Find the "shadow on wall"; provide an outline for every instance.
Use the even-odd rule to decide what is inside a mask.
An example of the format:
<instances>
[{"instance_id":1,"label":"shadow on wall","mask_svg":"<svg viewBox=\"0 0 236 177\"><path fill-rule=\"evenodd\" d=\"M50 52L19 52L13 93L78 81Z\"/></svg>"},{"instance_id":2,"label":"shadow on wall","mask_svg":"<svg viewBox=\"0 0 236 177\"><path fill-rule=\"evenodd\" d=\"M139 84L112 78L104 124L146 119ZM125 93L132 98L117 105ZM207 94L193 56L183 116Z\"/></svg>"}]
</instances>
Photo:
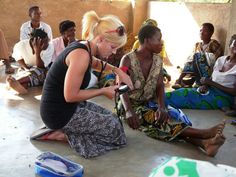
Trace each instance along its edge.
<instances>
[{"instance_id":1,"label":"shadow on wall","mask_svg":"<svg viewBox=\"0 0 236 177\"><path fill-rule=\"evenodd\" d=\"M183 3L161 2L150 1L148 8L148 14L149 18L152 18L158 21L158 26L161 30L163 35L163 39L165 42L167 52L171 62L176 66L183 66L183 65L187 58L191 53L193 49L195 43L200 40L199 33L200 28L202 23L208 22L212 23L215 27L215 32L213 38L218 40L224 49L226 37L226 29L228 29L229 21L227 18L221 18L222 14L229 17L230 4L213 4Z\"/></svg>"},{"instance_id":2,"label":"shadow on wall","mask_svg":"<svg viewBox=\"0 0 236 177\"><path fill-rule=\"evenodd\" d=\"M227 37L227 33L226 29L222 28L218 28L220 29L217 29L216 33L220 36L218 36L219 41L221 41L222 46L223 50L227 53L228 52L224 50L227 50L227 46L225 49L226 37Z\"/></svg>"}]
</instances>

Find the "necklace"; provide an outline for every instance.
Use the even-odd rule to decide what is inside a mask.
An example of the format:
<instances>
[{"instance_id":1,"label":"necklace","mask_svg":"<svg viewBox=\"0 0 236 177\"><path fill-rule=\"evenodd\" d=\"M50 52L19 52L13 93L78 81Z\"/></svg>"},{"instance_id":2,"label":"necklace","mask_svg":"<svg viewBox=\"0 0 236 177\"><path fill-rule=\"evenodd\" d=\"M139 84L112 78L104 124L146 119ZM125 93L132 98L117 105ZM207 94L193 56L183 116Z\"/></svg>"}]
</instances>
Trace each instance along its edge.
<instances>
[{"instance_id":1,"label":"necklace","mask_svg":"<svg viewBox=\"0 0 236 177\"><path fill-rule=\"evenodd\" d=\"M92 50L91 52L91 46L89 41L87 41L88 45L88 51L90 58L90 64L92 64L92 52L91 54Z\"/></svg>"}]
</instances>

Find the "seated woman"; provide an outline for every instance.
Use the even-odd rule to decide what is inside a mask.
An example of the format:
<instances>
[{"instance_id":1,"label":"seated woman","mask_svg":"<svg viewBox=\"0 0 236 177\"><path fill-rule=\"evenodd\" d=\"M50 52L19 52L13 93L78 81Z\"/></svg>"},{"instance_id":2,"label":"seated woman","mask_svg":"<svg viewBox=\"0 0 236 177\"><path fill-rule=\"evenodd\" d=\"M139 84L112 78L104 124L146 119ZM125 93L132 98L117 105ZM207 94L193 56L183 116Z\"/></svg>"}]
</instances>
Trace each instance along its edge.
<instances>
[{"instance_id":1,"label":"seated woman","mask_svg":"<svg viewBox=\"0 0 236 177\"><path fill-rule=\"evenodd\" d=\"M202 85L198 89L194 88L183 88L170 92L166 93L166 104L170 105L176 108L197 109L221 109L228 108L234 104L234 98L236 95L236 33L231 38L229 46L230 54L229 56L223 56L217 59L212 74L212 78L206 78L204 77L200 79Z\"/></svg>"},{"instance_id":2,"label":"seated woman","mask_svg":"<svg viewBox=\"0 0 236 177\"><path fill-rule=\"evenodd\" d=\"M20 67L17 73L16 77L8 76L6 80L8 87L14 90L19 94L26 94L27 92L27 88L30 87L42 86L46 77L48 66L52 59L53 52L54 50L52 44L49 43L49 39L47 33L45 32L41 29L35 29L31 34L31 35L30 39L28 39L22 40L15 44L12 55L16 60L19 63Z\"/></svg>"},{"instance_id":3,"label":"seated woman","mask_svg":"<svg viewBox=\"0 0 236 177\"><path fill-rule=\"evenodd\" d=\"M123 57L120 67L127 72L130 76L134 86L134 90L122 95L121 99L124 109L119 109L118 105L118 112L126 118L129 126L134 129L140 128L147 133L147 135L153 138L169 141L180 138L204 149L206 154L210 156L215 156L219 148L225 142L225 137L223 136L224 122L221 123L209 129L197 129L191 127L191 123L186 115L180 110L175 109L171 107L165 108L165 100L163 79L162 70L162 60L158 54L162 48L161 33L159 28L150 25L146 25L141 28L138 34L138 37L141 45L138 50L129 53Z\"/></svg>"},{"instance_id":4,"label":"seated woman","mask_svg":"<svg viewBox=\"0 0 236 177\"><path fill-rule=\"evenodd\" d=\"M55 60L58 56L65 48L69 44L74 41L75 41L75 35L76 27L74 22L69 20L64 20L66 21L62 21L59 25L59 29L61 36L56 38L52 40L52 43L54 47L54 53L52 58L52 62L56 61Z\"/></svg>"},{"instance_id":5,"label":"seated woman","mask_svg":"<svg viewBox=\"0 0 236 177\"><path fill-rule=\"evenodd\" d=\"M165 45L163 40L162 39L162 44L163 44L161 52L159 54L163 60L164 65L171 66L172 66L172 65L165 49ZM158 25L156 21L152 19L148 19L143 22L142 26L147 25L152 25L157 27ZM163 72L164 80L168 81L167 82L171 81L171 76L167 73L166 69L163 68ZM132 50L137 50L139 48L140 44L139 40L137 38L136 40L133 45ZM137 37L137 36L135 37L136 39Z\"/></svg>"},{"instance_id":6,"label":"seated woman","mask_svg":"<svg viewBox=\"0 0 236 177\"><path fill-rule=\"evenodd\" d=\"M46 32L45 32L41 29L35 29L31 34L31 38L29 39L22 40L15 44L13 51L13 56L19 64L21 68L19 69L17 73L17 77L8 76L6 80L8 87L14 90L19 94L23 94L27 93L27 88L29 87L42 86L46 77L47 69L48 66L52 59L53 52L54 50L52 44L49 43L49 39Z\"/></svg>"},{"instance_id":7,"label":"seated woman","mask_svg":"<svg viewBox=\"0 0 236 177\"><path fill-rule=\"evenodd\" d=\"M101 60L93 58L93 56L98 56L105 59L125 44L127 40L127 36L125 32L124 26L118 18L112 15L108 15L100 18L94 11L89 11L83 15L83 21L82 32L88 34L88 41L76 41L72 43L60 54L51 67L47 75L47 78L43 88L40 110L41 116L43 121L47 127L53 130L52 132L47 134L47 128L44 133L36 134L30 138L32 139L64 140L83 157L88 158L94 157L103 154L107 151L114 149L118 149L126 145L126 137L123 127L118 118L110 111L94 103L87 101L92 98L102 95L112 99L118 86L113 86L96 89L87 89L93 87L96 82L96 78L92 73L91 69L94 68L100 69L101 65ZM111 70L116 73L120 81L123 82L133 89L133 85L128 75L118 68L107 63L105 70Z\"/></svg>"},{"instance_id":8,"label":"seated woman","mask_svg":"<svg viewBox=\"0 0 236 177\"><path fill-rule=\"evenodd\" d=\"M202 41L203 42L198 42L196 43L194 48L193 53L188 59L188 60L185 64L182 72L179 77L176 81L175 85L171 86L173 87L171 88L178 89L182 87L192 87L192 85L196 80L196 83L197 87L200 83L200 78L203 77L210 77L212 72L212 69L214 65L215 61L218 57L222 56L223 52L219 42L211 38L214 32L214 26L210 23L203 23L201 28L200 31L200 37ZM189 82L188 83L184 82L184 77L188 75L189 76L188 78Z\"/></svg>"}]
</instances>

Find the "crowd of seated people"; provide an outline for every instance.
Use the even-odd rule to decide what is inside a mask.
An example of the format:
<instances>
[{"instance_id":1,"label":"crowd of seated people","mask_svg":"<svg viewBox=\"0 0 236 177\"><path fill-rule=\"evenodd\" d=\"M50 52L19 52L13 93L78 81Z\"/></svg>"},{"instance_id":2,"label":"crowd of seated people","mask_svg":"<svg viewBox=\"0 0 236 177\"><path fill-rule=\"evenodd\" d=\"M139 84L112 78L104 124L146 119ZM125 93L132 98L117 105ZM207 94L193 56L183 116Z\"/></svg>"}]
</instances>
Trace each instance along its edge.
<instances>
[{"instance_id":1,"label":"crowd of seated people","mask_svg":"<svg viewBox=\"0 0 236 177\"><path fill-rule=\"evenodd\" d=\"M171 92L166 92L166 104L170 105L176 108L195 109L221 109L230 108L234 103L234 98L236 95L236 35L232 35L229 45L229 55L219 57L216 61L213 70L211 77L201 77L200 82L201 86L197 88L181 88Z\"/></svg>"},{"instance_id":2,"label":"crowd of seated people","mask_svg":"<svg viewBox=\"0 0 236 177\"><path fill-rule=\"evenodd\" d=\"M121 98L122 104L119 111L127 120L129 126L134 129L140 128L142 130L150 137L167 141L171 141L179 138L191 143L204 149L207 155L211 156L215 156L220 146L224 143L225 139L222 133L224 126L224 122L214 127L207 129L200 129L192 128L192 123L188 118L181 110L165 105L165 98L162 67L162 59L158 54L161 52L162 48L161 32L159 28L147 24L140 29L138 36L140 43L140 47L136 50L129 53L124 56L121 62L121 67L125 68L133 83L134 89L128 93L123 94Z\"/></svg>"},{"instance_id":3,"label":"crowd of seated people","mask_svg":"<svg viewBox=\"0 0 236 177\"><path fill-rule=\"evenodd\" d=\"M163 69L163 63L170 63L164 47L161 30L157 26L156 21L151 19L146 20L139 30L138 38L130 52L126 55L122 49L127 40L126 32L124 26L118 18L114 16L99 17L94 11L87 12L83 17L82 40L76 40L76 23L70 20L64 20L59 23L59 31L61 35L53 40L51 26L41 21L42 12L38 6L33 6L29 10L30 21L23 23L20 29L20 41L14 45L12 56L20 66L14 75L8 75L6 81L9 88L14 90L19 94L26 94L29 87L44 86L41 104L41 117L47 127L40 130L40 133L36 132L31 138L45 140L60 140L67 141L83 157L88 158L103 154L106 150L117 149L126 145L126 139L122 124L118 121L118 117L114 115L109 111L93 103L87 102L88 99L101 95L113 98L118 87L114 81L120 84L123 82L129 86L130 91L121 97L117 111L125 119L131 128L143 130L150 137L167 141L171 141L175 139L182 139L204 149L206 154L214 157L225 140L223 130L225 125L224 121L208 129L201 129L193 128L190 120L180 109L184 108L193 109L217 109L234 108L233 113L228 111L227 115L235 115L236 107L236 35L232 36L229 46L229 55L222 56L223 52L219 42L211 38L214 32L214 26L210 23L203 23L200 30L200 37L202 41L196 43L193 53L185 64L183 71L173 87L177 90L165 93L163 80L165 76L169 82L172 77ZM5 62L7 74L11 74L15 71L10 65L8 49L1 50L3 45L1 41L0 54L5 53L0 56ZM96 143L90 138L91 132L82 136L83 129L87 129L89 125L94 128ZM198 88L185 88L192 85L183 81L186 75L191 76ZM91 89L101 77L105 78L99 88ZM103 121L99 130L93 126L95 120L99 124ZM108 63L111 57L117 62L114 66ZM105 129L111 133L112 138L107 139ZM63 112L55 111L53 106L58 107ZM57 124L53 124L58 117L62 117ZM98 116L92 122L91 119L94 115ZM94 74L94 70L98 72L97 79ZM58 87L58 92L50 89ZM87 150L84 144L91 146ZM58 83L54 82L53 78L57 78ZM81 129L77 124L84 124ZM63 114L64 108L68 115ZM113 80L108 84L103 84L108 81ZM56 105L54 99L59 101ZM81 139L75 139L79 135ZM0 35L4 36L1 30ZM98 138L102 138L101 143ZM81 58L80 62L77 58Z\"/></svg>"}]
</instances>

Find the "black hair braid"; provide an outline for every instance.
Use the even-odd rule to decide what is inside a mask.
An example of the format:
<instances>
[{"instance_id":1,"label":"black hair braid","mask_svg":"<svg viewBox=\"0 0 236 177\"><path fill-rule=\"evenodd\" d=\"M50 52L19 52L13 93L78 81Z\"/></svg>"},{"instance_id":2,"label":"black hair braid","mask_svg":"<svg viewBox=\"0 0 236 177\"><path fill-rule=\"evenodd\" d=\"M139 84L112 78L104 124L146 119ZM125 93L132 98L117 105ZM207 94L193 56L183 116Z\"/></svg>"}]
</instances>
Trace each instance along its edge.
<instances>
[{"instance_id":1,"label":"black hair braid","mask_svg":"<svg viewBox=\"0 0 236 177\"><path fill-rule=\"evenodd\" d=\"M42 29L35 29L31 32L33 33L30 33L30 39L36 38L45 39L47 37L48 37L46 32Z\"/></svg>"}]
</instances>

